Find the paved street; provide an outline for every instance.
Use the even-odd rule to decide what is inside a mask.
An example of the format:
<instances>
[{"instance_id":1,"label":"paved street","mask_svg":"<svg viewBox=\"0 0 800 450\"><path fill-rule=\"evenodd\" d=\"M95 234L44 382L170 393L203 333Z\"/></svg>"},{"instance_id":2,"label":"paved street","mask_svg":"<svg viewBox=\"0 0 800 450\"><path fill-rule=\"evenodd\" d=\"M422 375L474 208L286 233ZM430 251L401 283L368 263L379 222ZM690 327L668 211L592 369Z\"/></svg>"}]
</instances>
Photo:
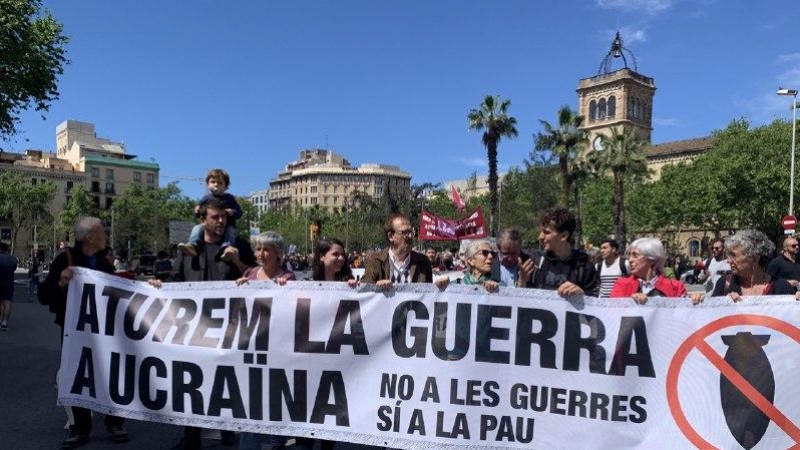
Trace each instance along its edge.
<instances>
[{"instance_id":1,"label":"paved street","mask_svg":"<svg viewBox=\"0 0 800 450\"><path fill-rule=\"evenodd\" d=\"M0 332L0 410L0 450L34 450L59 449L66 432L63 427L67 419L63 408L56 406L55 377L59 362L59 328L52 323L53 317L45 306L27 300L27 285L20 284L15 294L15 300L8 332ZM148 422L126 421L132 439L126 444L114 444L108 439L103 427L102 415L94 419L94 428L90 442L81 448L87 450L167 450L180 439L183 430L179 427ZM209 431L204 442L204 449L213 450L237 448L223 446L218 439L218 433ZM367 450L365 446L339 444L336 450ZM18 274L25 284L27 279ZM269 445L265 444L263 449L270 449Z\"/></svg>"}]
</instances>

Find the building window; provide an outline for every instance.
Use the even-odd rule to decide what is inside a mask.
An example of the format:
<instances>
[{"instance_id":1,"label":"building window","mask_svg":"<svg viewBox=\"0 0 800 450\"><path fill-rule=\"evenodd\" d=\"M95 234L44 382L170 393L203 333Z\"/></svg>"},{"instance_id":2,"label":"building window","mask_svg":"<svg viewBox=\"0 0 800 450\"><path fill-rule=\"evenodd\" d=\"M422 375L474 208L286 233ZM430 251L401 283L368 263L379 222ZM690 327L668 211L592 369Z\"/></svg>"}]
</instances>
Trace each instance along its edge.
<instances>
[{"instance_id":1,"label":"building window","mask_svg":"<svg viewBox=\"0 0 800 450\"><path fill-rule=\"evenodd\" d=\"M74 182L72 181L67 181L66 184L65 193L69 193L73 188L74 186Z\"/></svg>"},{"instance_id":2,"label":"building window","mask_svg":"<svg viewBox=\"0 0 800 450\"><path fill-rule=\"evenodd\" d=\"M91 185L91 192L94 193L99 193L100 191L100 182L97 181L93 181Z\"/></svg>"},{"instance_id":3,"label":"building window","mask_svg":"<svg viewBox=\"0 0 800 450\"><path fill-rule=\"evenodd\" d=\"M34 185L36 185L38 180L36 178L32 178L31 180L31 184Z\"/></svg>"},{"instance_id":4,"label":"building window","mask_svg":"<svg viewBox=\"0 0 800 450\"><path fill-rule=\"evenodd\" d=\"M92 167L91 170L91 176L94 177L99 177L100 175L100 169L97 167Z\"/></svg>"},{"instance_id":5,"label":"building window","mask_svg":"<svg viewBox=\"0 0 800 450\"><path fill-rule=\"evenodd\" d=\"M151 184L155 182L155 175L152 173L147 173L146 176L146 182Z\"/></svg>"},{"instance_id":6,"label":"building window","mask_svg":"<svg viewBox=\"0 0 800 450\"><path fill-rule=\"evenodd\" d=\"M113 194L115 193L114 184L113 182L106 182L105 189L105 193L108 194Z\"/></svg>"},{"instance_id":7,"label":"building window","mask_svg":"<svg viewBox=\"0 0 800 450\"><path fill-rule=\"evenodd\" d=\"M141 182L141 172L134 171L133 174L133 181L137 182Z\"/></svg>"},{"instance_id":8,"label":"building window","mask_svg":"<svg viewBox=\"0 0 800 450\"><path fill-rule=\"evenodd\" d=\"M595 100L592 100L589 105L589 117L590 121L593 121L597 119L597 104Z\"/></svg>"},{"instance_id":9,"label":"building window","mask_svg":"<svg viewBox=\"0 0 800 450\"><path fill-rule=\"evenodd\" d=\"M106 172L106 179L114 179L114 170L112 169L108 169L107 167Z\"/></svg>"},{"instance_id":10,"label":"building window","mask_svg":"<svg viewBox=\"0 0 800 450\"><path fill-rule=\"evenodd\" d=\"M600 100L598 104L598 119L602 120L606 118L607 109L606 106L606 101L604 98Z\"/></svg>"},{"instance_id":11,"label":"building window","mask_svg":"<svg viewBox=\"0 0 800 450\"><path fill-rule=\"evenodd\" d=\"M609 99L607 105L607 117L611 119L615 117L616 104L616 100L615 96L611 95Z\"/></svg>"},{"instance_id":12,"label":"building window","mask_svg":"<svg viewBox=\"0 0 800 450\"><path fill-rule=\"evenodd\" d=\"M111 209L111 208L113 204L113 198L109 197L106 197L105 200L105 208L106 210Z\"/></svg>"},{"instance_id":13,"label":"building window","mask_svg":"<svg viewBox=\"0 0 800 450\"><path fill-rule=\"evenodd\" d=\"M689 257L697 257L701 256L701 242L697 239L690 239L688 242L689 253Z\"/></svg>"}]
</instances>

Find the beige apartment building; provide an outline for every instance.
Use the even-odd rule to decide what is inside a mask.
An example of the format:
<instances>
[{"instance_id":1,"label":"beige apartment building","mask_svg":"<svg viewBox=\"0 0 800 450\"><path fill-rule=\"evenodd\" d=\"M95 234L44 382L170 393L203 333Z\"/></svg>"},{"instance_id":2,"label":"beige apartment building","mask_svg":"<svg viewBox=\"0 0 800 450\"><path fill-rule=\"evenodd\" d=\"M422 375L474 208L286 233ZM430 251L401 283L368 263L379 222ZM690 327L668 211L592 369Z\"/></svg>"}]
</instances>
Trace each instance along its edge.
<instances>
[{"instance_id":1,"label":"beige apartment building","mask_svg":"<svg viewBox=\"0 0 800 450\"><path fill-rule=\"evenodd\" d=\"M56 127L56 151L28 150L23 154L3 153L0 159L0 170L19 172L30 178L31 183L51 181L57 185L56 194L49 211L55 218L69 201L71 188L83 183L100 209L109 209L116 198L134 183L154 188L158 188L159 167L156 163L137 160L137 156L125 152L125 144L96 136L94 124L67 119ZM64 237L53 235L53 224L46 224L49 231L46 236L38 229L46 227L40 226L20 230L16 243L15 253L19 258L28 255L35 249L46 250L47 257ZM10 240L10 229L0 222L0 240Z\"/></svg>"},{"instance_id":2,"label":"beige apartment building","mask_svg":"<svg viewBox=\"0 0 800 450\"><path fill-rule=\"evenodd\" d=\"M330 211L340 210L348 205L356 193L364 193L373 198L400 192L410 193L410 185L411 175L396 166L380 164L363 164L354 168L350 162L332 150L316 148L300 150L298 160L290 163L269 182L268 208L287 208L294 205L306 208L317 205Z\"/></svg>"}]
</instances>

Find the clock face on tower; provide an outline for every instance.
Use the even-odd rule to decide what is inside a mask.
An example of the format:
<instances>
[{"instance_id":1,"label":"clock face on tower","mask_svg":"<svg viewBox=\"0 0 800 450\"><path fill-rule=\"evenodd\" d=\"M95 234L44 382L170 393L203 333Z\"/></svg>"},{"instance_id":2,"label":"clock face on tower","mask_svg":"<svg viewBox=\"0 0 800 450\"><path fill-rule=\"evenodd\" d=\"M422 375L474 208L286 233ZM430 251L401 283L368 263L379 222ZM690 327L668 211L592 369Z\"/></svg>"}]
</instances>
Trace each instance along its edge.
<instances>
[{"instance_id":1,"label":"clock face on tower","mask_svg":"<svg viewBox=\"0 0 800 450\"><path fill-rule=\"evenodd\" d=\"M592 148L595 150L603 150L603 140L602 136L596 136L593 141L592 144Z\"/></svg>"}]
</instances>

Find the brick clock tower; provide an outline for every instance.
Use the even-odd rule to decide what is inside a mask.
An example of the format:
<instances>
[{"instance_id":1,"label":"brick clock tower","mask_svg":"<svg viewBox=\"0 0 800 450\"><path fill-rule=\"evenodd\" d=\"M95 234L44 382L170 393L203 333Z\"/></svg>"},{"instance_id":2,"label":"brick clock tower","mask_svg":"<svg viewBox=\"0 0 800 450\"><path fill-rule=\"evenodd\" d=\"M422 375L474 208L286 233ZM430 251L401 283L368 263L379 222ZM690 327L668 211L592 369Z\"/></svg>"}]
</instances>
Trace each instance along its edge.
<instances>
[{"instance_id":1,"label":"brick clock tower","mask_svg":"<svg viewBox=\"0 0 800 450\"><path fill-rule=\"evenodd\" d=\"M588 132L590 150L602 150L602 144L599 134L610 136L611 128L628 127L633 128L635 136L642 141L650 142L652 129L652 103L656 88L653 79L638 73L634 55L624 46L618 31L610 49L603 61L596 76L581 79L577 90L579 105L579 114L584 117L584 130ZM621 59L624 67L612 71L612 63L614 59ZM628 66L629 58L633 65L633 70Z\"/></svg>"}]
</instances>

